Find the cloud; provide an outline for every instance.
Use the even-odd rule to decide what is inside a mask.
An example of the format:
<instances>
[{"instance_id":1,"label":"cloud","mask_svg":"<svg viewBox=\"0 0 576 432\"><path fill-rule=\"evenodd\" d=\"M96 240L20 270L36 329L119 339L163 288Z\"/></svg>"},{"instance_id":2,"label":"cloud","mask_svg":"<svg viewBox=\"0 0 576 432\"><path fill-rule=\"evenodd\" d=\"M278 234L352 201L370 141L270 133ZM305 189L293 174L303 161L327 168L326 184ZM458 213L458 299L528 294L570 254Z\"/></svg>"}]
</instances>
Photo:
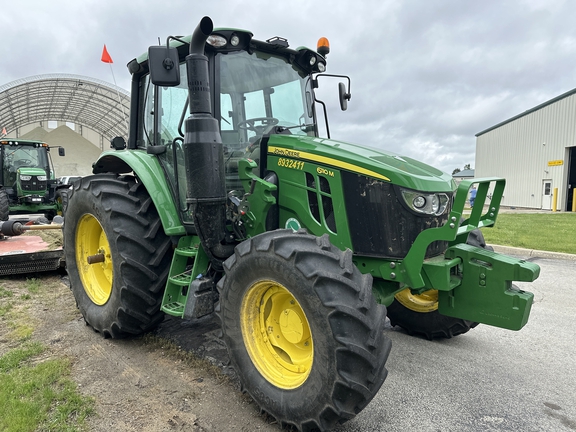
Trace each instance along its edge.
<instances>
[{"instance_id":1,"label":"cloud","mask_svg":"<svg viewBox=\"0 0 576 432\"><path fill-rule=\"evenodd\" d=\"M112 71L118 85L129 90L130 77L125 67L126 63L146 51L148 46L165 41L167 36L190 34L203 14L211 16L216 26L250 29L258 40L276 36L286 37L292 46L314 46L319 37L327 36L331 43L327 72L350 75L352 81L352 99L345 114L338 109L336 82L322 81L321 93L330 106L330 127L333 137L390 150L422 160L448 172L474 162L476 133L574 88L576 47L573 18L576 14L576 3L559 0L506 0L498 2L465 2L457 0L368 1L320 0L313 2L300 0L273 4L260 0L244 3L233 3L217 0L192 7L187 0L167 0L157 3L92 0L80 2L27 0L4 5L0 21L4 39L0 47L0 85L21 78L44 73L73 73L113 82L110 66L99 61L104 42L114 61Z\"/></svg>"}]
</instances>

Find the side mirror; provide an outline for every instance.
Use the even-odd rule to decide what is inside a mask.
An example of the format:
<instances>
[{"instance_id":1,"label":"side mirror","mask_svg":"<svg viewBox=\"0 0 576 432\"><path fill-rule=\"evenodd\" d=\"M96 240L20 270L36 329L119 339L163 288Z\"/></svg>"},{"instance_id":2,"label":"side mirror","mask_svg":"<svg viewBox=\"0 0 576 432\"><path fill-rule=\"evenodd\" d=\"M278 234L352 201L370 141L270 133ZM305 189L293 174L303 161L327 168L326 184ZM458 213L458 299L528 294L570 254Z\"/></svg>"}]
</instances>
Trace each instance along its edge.
<instances>
[{"instance_id":1,"label":"side mirror","mask_svg":"<svg viewBox=\"0 0 576 432\"><path fill-rule=\"evenodd\" d=\"M63 147L59 147L58 150L59 157L60 156L65 156L65 149Z\"/></svg>"},{"instance_id":2,"label":"side mirror","mask_svg":"<svg viewBox=\"0 0 576 432\"><path fill-rule=\"evenodd\" d=\"M156 85L166 87L173 87L180 84L180 77L179 60L177 48L164 46L150 46L148 50L148 65L150 73L150 78L153 84Z\"/></svg>"},{"instance_id":3,"label":"side mirror","mask_svg":"<svg viewBox=\"0 0 576 432\"><path fill-rule=\"evenodd\" d=\"M347 103L351 98L351 94L346 92L346 88L344 83L340 82L338 85L339 91L339 96L340 106L342 111L346 111L347 109Z\"/></svg>"}]
</instances>

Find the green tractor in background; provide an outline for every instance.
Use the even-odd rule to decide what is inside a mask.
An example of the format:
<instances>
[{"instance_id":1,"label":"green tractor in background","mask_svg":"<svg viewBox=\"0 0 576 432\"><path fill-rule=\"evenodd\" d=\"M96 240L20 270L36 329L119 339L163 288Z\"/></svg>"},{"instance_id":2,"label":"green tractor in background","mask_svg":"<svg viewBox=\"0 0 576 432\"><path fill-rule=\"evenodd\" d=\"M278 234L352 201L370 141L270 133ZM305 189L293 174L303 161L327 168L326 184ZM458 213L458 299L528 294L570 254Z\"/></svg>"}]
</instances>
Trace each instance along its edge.
<instances>
[{"instance_id":1,"label":"green tractor in background","mask_svg":"<svg viewBox=\"0 0 576 432\"><path fill-rule=\"evenodd\" d=\"M168 314L190 320L215 312L221 321L222 337L243 389L282 426L290 425L302 431L327 430L354 417L373 399L387 376L385 364L392 345L383 330L386 317L409 332L430 338L458 336L480 323L517 330L526 324L534 296L514 287L511 281L533 281L539 275L539 266L485 249L479 228L494 225L504 188L504 179L486 179L462 182L457 189L451 176L415 160L318 136L316 87L326 68L327 47L291 49L285 39L255 40L250 32L234 29L213 29L212 21L205 16L190 37L169 37L166 46L156 46L127 65L133 79L129 139L112 139L112 151L104 152L93 165L94 174L73 183L64 226L64 247L71 288L87 324L106 337L118 338L150 331ZM467 220L463 218L466 196L473 182L479 187L475 206ZM350 98L348 85L338 84L342 109Z\"/></svg>"},{"instance_id":2,"label":"green tractor in background","mask_svg":"<svg viewBox=\"0 0 576 432\"><path fill-rule=\"evenodd\" d=\"M66 194L65 188L60 187L56 179L53 165L50 155L50 147L45 143L40 141L3 138L0 141L0 171L1 175L0 194L0 221L7 221L10 215L43 213L50 221L56 215L62 213L62 194ZM64 156L66 150L62 147L58 147L58 156Z\"/></svg>"}]
</instances>

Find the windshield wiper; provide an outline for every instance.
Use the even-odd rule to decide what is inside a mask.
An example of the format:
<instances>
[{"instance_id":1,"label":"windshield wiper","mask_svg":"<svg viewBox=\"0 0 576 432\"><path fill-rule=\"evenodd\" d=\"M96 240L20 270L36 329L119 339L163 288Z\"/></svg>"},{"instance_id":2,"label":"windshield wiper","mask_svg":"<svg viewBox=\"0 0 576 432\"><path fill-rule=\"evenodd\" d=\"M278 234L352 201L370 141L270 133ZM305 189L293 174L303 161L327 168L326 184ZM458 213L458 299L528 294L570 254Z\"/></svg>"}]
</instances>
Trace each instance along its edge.
<instances>
[{"instance_id":1,"label":"windshield wiper","mask_svg":"<svg viewBox=\"0 0 576 432\"><path fill-rule=\"evenodd\" d=\"M313 124L300 124L302 125L286 126L279 125L275 128L279 131L277 132L282 132L286 130L298 128L304 132L310 132L315 130L315 125Z\"/></svg>"}]
</instances>

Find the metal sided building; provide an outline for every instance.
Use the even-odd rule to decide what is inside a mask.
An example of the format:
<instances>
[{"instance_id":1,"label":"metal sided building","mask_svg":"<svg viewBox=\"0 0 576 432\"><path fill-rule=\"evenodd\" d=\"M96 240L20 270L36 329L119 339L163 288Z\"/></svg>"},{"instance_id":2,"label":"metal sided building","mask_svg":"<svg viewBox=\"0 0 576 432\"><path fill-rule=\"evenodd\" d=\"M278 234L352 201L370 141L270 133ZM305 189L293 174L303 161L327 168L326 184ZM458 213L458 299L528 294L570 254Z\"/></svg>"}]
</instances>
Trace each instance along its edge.
<instances>
[{"instance_id":1,"label":"metal sided building","mask_svg":"<svg viewBox=\"0 0 576 432\"><path fill-rule=\"evenodd\" d=\"M552 197L554 189L558 187L557 210L564 211L572 211L573 192L576 187L576 88L570 91L476 134L476 142L475 177L506 177L506 186L502 206L542 209L552 209Z\"/></svg>"}]
</instances>

